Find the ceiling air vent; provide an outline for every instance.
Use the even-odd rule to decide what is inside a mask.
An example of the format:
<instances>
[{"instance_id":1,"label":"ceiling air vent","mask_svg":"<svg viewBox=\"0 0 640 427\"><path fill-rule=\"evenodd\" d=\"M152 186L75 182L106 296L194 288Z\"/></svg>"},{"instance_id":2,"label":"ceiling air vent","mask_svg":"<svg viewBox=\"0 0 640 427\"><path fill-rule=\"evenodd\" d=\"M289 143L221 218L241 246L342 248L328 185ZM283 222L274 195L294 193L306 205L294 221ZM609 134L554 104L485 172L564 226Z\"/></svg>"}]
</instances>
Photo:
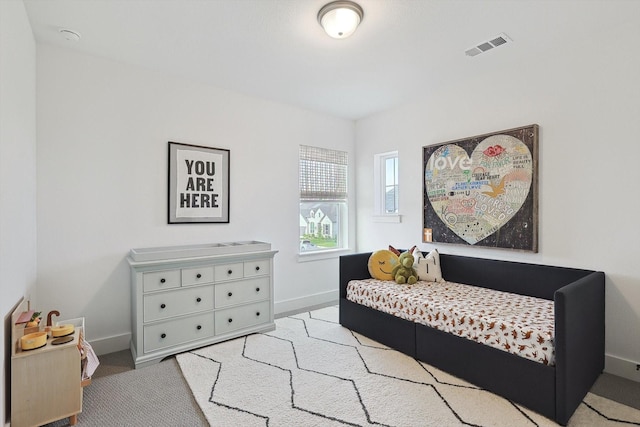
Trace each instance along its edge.
<instances>
[{"instance_id":1,"label":"ceiling air vent","mask_svg":"<svg viewBox=\"0 0 640 427\"><path fill-rule=\"evenodd\" d=\"M465 51L465 55L472 57L484 52L486 52L494 48L505 44L512 41L506 34L502 33L489 40L481 43Z\"/></svg>"}]
</instances>

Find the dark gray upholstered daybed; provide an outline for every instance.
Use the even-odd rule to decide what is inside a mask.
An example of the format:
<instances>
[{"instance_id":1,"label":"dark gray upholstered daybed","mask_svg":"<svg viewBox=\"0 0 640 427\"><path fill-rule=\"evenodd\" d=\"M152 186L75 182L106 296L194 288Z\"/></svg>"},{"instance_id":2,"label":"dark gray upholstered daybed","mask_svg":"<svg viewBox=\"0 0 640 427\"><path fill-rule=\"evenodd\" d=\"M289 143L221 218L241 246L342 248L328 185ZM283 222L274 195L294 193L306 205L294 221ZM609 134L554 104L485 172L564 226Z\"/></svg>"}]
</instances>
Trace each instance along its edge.
<instances>
[{"instance_id":1,"label":"dark gray upholstered daybed","mask_svg":"<svg viewBox=\"0 0 640 427\"><path fill-rule=\"evenodd\" d=\"M440 254L441 275L449 281L546 299L554 301L555 323L555 366L546 365L420 324L409 321L347 300L347 285L350 280L370 278L368 262L371 252L340 256L340 323L345 327L529 408L565 426L572 415L604 368L605 309L604 272Z\"/></svg>"}]
</instances>

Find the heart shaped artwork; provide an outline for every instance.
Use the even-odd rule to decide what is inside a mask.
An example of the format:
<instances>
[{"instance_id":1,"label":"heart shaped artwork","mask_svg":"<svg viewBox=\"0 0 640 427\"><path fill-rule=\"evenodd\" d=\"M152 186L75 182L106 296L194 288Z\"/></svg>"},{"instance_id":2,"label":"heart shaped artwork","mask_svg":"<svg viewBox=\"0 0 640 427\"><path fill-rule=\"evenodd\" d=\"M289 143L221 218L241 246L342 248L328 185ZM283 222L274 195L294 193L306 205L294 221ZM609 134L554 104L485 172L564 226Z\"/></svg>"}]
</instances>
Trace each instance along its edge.
<instances>
[{"instance_id":1,"label":"heart shaped artwork","mask_svg":"<svg viewBox=\"0 0 640 427\"><path fill-rule=\"evenodd\" d=\"M435 213L449 229L469 244L473 245L496 232L515 216L523 205L531 189L533 177L533 163L531 151L521 140L509 135L492 135L481 141L469 156L466 150L455 144L444 145L432 153L425 165L425 185L426 195Z\"/></svg>"}]
</instances>

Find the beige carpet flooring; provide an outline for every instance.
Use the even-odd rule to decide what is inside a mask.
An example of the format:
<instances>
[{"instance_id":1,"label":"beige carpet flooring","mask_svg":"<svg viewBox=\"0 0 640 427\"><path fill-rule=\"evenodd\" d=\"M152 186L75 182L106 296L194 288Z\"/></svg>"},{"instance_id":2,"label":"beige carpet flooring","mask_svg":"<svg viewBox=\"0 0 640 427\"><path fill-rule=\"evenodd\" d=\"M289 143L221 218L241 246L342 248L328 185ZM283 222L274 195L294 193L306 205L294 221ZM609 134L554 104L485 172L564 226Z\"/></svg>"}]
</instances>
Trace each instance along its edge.
<instances>
[{"instance_id":1,"label":"beige carpet flooring","mask_svg":"<svg viewBox=\"0 0 640 427\"><path fill-rule=\"evenodd\" d=\"M84 389L83 404L83 412L79 414L77 426L125 427L182 426L205 426L209 425L192 396L174 358L142 369L133 370L128 369L116 374L93 377L92 384ZM58 427L69 426L69 419L63 419L47 425L50 427Z\"/></svg>"}]
</instances>

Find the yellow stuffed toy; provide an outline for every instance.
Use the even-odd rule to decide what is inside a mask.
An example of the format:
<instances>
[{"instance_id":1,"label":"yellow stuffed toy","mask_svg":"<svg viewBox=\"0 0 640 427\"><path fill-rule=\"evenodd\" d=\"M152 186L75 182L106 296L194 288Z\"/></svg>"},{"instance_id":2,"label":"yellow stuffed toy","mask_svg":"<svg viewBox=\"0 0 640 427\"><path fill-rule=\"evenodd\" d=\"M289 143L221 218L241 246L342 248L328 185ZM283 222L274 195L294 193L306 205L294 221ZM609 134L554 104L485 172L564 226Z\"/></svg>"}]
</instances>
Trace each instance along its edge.
<instances>
[{"instance_id":1,"label":"yellow stuffed toy","mask_svg":"<svg viewBox=\"0 0 640 427\"><path fill-rule=\"evenodd\" d=\"M412 254L415 246L408 251L401 254L398 259L398 264L393 268L392 275L398 284L407 284L411 285L416 283L418 275L416 271L413 267L415 259Z\"/></svg>"}]
</instances>

